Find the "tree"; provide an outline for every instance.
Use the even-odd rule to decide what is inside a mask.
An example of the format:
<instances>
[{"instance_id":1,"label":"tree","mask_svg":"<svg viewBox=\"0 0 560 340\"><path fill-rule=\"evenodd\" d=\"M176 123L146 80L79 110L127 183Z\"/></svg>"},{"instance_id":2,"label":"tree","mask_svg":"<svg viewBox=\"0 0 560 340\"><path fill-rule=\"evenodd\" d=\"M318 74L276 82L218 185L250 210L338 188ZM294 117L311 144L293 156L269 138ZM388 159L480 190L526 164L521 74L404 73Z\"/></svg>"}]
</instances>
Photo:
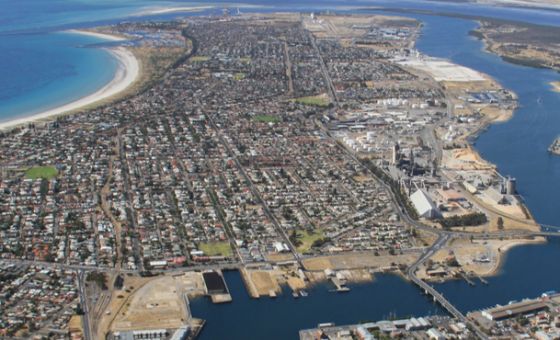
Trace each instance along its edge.
<instances>
[{"instance_id":1,"label":"tree","mask_svg":"<svg viewBox=\"0 0 560 340\"><path fill-rule=\"evenodd\" d=\"M497 222L497 226L499 230L503 230L504 228L504 222L502 217L498 217Z\"/></svg>"}]
</instances>

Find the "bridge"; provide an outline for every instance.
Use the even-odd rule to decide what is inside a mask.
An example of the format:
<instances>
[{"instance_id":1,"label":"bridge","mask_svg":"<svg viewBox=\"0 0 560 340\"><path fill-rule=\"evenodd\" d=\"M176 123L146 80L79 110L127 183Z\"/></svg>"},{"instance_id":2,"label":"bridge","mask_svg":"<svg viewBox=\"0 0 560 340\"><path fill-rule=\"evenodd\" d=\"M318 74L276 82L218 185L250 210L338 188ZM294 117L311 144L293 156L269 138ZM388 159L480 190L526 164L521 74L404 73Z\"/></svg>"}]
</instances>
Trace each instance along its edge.
<instances>
[{"instance_id":1,"label":"bridge","mask_svg":"<svg viewBox=\"0 0 560 340\"><path fill-rule=\"evenodd\" d=\"M449 234L440 234L440 235L436 242L429 248L426 251L415 263L410 266L407 272L407 275L409 279L427 294L433 297L434 301L438 302L449 314L469 327L479 339L488 339L488 337L482 330L455 307L445 297L429 284L417 277L415 273L419 266L429 259L430 257L445 245L452 235Z\"/></svg>"}]
</instances>

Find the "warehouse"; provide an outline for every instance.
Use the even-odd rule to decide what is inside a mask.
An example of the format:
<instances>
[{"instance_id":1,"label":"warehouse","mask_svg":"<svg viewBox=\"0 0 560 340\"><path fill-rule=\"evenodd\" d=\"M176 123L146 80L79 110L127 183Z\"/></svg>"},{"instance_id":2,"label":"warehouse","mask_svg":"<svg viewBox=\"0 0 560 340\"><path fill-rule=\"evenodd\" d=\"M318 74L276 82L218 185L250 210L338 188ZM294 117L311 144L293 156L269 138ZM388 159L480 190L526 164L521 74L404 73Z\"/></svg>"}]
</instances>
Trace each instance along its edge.
<instances>
[{"instance_id":1,"label":"warehouse","mask_svg":"<svg viewBox=\"0 0 560 340\"><path fill-rule=\"evenodd\" d=\"M425 218L432 219L440 217L441 215L435 204L425 191L421 189L419 189L409 197L419 216Z\"/></svg>"}]
</instances>

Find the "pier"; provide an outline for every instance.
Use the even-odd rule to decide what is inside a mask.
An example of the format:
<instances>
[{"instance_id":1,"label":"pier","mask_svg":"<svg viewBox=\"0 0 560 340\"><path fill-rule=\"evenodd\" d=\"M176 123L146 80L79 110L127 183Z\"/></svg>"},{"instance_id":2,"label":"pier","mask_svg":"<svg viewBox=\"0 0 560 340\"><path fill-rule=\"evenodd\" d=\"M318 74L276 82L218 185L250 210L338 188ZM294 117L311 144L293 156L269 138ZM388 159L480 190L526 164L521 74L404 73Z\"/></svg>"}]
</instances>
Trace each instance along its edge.
<instances>
[{"instance_id":1,"label":"pier","mask_svg":"<svg viewBox=\"0 0 560 340\"><path fill-rule=\"evenodd\" d=\"M469 278L466 274L461 272L460 274L463 279L471 286L476 286L475 282Z\"/></svg>"},{"instance_id":2,"label":"pier","mask_svg":"<svg viewBox=\"0 0 560 340\"><path fill-rule=\"evenodd\" d=\"M336 277L331 277L330 279L333 284L335 285L336 289L335 291L338 292L346 292L350 291L350 288L345 285L341 280Z\"/></svg>"},{"instance_id":3,"label":"pier","mask_svg":"<svg viewBox=\"0 0 560 340\"><path fill-rule=\"evenodd\" d=\"M213 303L222 303L231 302L232 298L230 294L227 286L223 277L222 273L217 271L208 271L203 273L204 280L207 290L207 294L210 296Z\"/></svg>"}]
</instances>

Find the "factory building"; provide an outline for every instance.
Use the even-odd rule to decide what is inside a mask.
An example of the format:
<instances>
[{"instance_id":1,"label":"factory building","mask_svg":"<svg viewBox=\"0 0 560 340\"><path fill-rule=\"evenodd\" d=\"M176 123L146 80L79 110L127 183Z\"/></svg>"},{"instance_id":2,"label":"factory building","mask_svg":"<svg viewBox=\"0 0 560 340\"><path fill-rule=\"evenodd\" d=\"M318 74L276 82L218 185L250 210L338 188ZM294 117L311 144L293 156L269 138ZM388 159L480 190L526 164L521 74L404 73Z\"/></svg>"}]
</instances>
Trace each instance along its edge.
<instances>
[{"instance_id":1,"label":"factory building","mask_svg":"<svg viewBox=\"0 0 560 340\"><path fill-rule=\"evenodd\" d=\"M440 212L435 204L425 191L421 189L419 189L409 197L420 218L421 217L431 219L437 218L441 216Z\"/></svg>"},{"instance_id":2,"label":"factory building","mask_svg":"<svg viewBox=\"0 0 560 340\"><path fill-rule=\"evenodd\" d=\"M482 311L482 315L488 319L494 321L501 320L531 313L535 313L542 310L546 309L547 307L545 303L539 300L528 300L520 302L509 304L505 306L500 306L486 310Z\"/></svg>"},{"instance_id":3,"label":"factory building","mask_svg":"<svg viewBox=\"0 0 560 340\"><path fill-rule=\"evenodd\" d=\"M504 185L505 189L505 193L508 195L515 195L516 193L516 179L508 176L504 181L505 183Z\"/></svg>"}]
</instances>

